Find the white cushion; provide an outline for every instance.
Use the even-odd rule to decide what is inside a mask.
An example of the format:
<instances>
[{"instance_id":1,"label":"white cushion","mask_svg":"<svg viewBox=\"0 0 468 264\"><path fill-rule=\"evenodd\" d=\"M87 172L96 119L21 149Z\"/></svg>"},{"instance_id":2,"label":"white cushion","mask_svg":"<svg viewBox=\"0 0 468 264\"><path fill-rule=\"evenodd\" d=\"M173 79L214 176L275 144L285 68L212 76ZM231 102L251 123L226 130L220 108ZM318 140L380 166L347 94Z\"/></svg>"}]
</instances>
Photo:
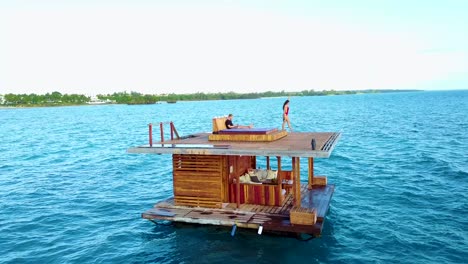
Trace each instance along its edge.
<instances>
[{"instance_id":1,"label":"white cushion","mask_svg":"<svg viewBox=\"0 0 468 264\"><path fill-rule=\"evenodd\" d=\"M277 171L272 170L268 170L267 172L267 176L266 179L271 180L276 179L277 177Z\"/></svg>"}]
</instances>

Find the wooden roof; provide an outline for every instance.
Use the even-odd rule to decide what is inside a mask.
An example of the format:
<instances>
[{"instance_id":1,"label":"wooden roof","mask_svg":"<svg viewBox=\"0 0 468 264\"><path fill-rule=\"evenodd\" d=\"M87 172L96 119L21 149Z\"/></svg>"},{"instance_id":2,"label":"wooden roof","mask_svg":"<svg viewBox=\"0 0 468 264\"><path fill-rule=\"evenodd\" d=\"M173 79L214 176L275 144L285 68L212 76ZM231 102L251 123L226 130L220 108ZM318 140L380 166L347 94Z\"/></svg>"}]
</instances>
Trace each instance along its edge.
<instances>
[{"instance_id":1,"label":"wooden roof","mask_svg":"<svg viewBox=\"0 0 468 264\"><path fill-rule=\"evenodd\" d=\"M240 155L263 156L278 156L301 157L311 157L328 158L340 138L341 133L335 132L291 132L285 137L275 141L269 142L250 142L228 141L209 141L208 137L211 133L201 133L188 136L175 140L170 140L162 142L154 142L152 146L146 145L135 147L128 149L128 153L166 154L187 154L210 155ZM311 149L311 139L315 139L316 145L315 150Z\"/></svg>"}]
</instances>

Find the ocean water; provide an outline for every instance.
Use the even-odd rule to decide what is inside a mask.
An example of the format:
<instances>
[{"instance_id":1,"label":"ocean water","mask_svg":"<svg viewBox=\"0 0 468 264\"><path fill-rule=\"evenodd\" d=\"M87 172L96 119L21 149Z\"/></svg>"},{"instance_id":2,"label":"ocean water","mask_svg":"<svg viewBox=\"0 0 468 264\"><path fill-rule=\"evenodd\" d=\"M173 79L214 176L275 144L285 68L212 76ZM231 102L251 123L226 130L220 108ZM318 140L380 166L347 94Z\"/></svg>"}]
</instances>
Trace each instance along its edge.
<instances>
[{"instance_id":1,"label":"ocean water","mask_svg":"<svg viewBox=\"0 0 468 264\"><path fill-rule=\"evenodd\" d=\"M439 91L314 97L291 97L290 116L295 131L342 131L342 138L329 159L316 159L315 174L326 175L336 188L322 237L305 242L292 238L264 235L241 229L231 238L229 229L223 227L183 225L156 225L140 218L140 214L158 201L172 196L171 158L167 155L142 155L125 153L128 147L147 144L147 123L173 120L180 135L211 130L211 117L235 113L235 123L253 123L259 127L281 126L281 109L284 98L193 102L133 106L117 105L16 109L0 109L0 263L307 263L466 263L468 253L468 91ZM307 175L302 175L303 182L307 180Z\"/></svg>"}]
</instances>

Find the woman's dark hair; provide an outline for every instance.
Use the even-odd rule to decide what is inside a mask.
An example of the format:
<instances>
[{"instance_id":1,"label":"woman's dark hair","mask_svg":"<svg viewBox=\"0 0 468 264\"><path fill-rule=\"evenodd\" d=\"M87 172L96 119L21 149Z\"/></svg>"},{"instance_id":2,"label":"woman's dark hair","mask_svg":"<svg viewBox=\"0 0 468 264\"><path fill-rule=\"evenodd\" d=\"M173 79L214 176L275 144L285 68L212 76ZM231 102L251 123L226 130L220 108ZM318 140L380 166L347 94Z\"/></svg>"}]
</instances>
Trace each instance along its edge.
<instances>
[{"instance_id":1,"label":"woman's dark hair","mask_svg":"<svg viewBox=\"0 0 468 264\"><path fill-rule=\"evenodd\" d=\"M286 104L290 103L289 102L289 100L286 100L283 105L283 111L285 108Z\"/></svg>"}]
</instances>

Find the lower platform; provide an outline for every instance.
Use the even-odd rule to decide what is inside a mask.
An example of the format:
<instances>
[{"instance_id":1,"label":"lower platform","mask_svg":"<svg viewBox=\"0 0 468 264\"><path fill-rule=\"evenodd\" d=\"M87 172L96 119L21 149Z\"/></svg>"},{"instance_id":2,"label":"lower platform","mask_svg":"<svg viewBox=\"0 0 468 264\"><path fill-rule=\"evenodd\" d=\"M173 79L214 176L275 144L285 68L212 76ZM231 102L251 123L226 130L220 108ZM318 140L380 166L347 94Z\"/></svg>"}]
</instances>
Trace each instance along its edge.
<instances>
[{"instance_id":1,"label":"lower platform","mask_svg":"<svg viewBox=\"0 0 468 264\"><path fill-rule=\"evenodd\" d=\"M304 225L292 224L290 221L290 212L293 207L293 197L290 193L280 206L271 206L248 204L242 204L237 209L235 203L225 203L221 209L181 206L175 206L172 198L159 202L151 209L142 214L142 218L150 220L164 220L187 223L217 225L232 227L235 223L240 228L248 228L257 229L263 225L263 232L274 232L301 233L316 236L320 236L322 231L325 216L328 211L335 186L334 185L318 186L314 186L310 191L307 187L307 184L301 184L301 207L316 210L317 222L312 225Z\"/></svg>"}]
</instances>

